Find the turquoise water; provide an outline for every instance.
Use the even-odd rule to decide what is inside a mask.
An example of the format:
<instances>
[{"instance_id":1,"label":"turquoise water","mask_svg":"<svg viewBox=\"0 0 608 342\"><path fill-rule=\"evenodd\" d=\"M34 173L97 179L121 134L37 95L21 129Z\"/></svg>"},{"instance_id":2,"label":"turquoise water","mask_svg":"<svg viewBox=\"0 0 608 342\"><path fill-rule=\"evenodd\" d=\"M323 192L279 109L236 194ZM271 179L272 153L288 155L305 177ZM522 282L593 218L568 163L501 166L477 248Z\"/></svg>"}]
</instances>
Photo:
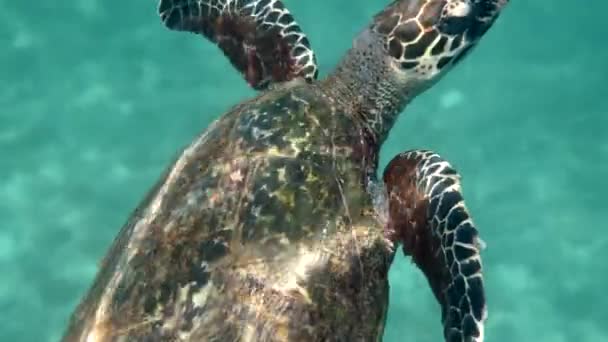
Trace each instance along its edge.
<instances>
[{"instance_id":1,"label":"turquoise water","mask_svg":"<svg viewBox=\"0 0 608 342\"><path fill-rule=\"evenodd\" d=\"M94 276L96 265L128 215L182 146L233 104L254 95L216 48L195 35L167 31L159 24L155 1L81 0L0 1L0 301L0 341L57 341L70 313ZM382 152L382 167L399 151L421 147L434 149L450 160L462 173L467 202L487 244L484 261L489 304L488 341L608 341L608 299L605 285L608 280L608 243L605 196L608 186L608 103L605 99L608 79L608 28L603 24L608 5L600 1L513 1L473 54L434 88L417 99L400 118ZM358 31L386 1L354 1L286 0L316 49L323 76L335 65ZM408 260L399 257L391 272L391 304L385 341L440 341L439 310L423 277Z\"/></svg>"}]
</instances>

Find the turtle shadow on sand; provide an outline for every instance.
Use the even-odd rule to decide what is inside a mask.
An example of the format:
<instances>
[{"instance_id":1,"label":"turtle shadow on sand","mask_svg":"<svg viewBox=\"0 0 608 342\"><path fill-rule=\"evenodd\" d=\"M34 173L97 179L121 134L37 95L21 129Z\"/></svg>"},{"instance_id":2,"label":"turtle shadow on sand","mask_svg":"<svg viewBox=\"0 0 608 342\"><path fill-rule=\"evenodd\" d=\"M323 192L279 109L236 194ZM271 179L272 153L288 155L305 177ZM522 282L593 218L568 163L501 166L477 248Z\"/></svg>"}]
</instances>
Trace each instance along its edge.
<instances>
[{"instance_id":1,"label":"turtle shadow on sand","mask_svg":"<svg viewBox=\"0 0 608 342\"><path fill-rule=\"evenodd\" d=\"M364 28L335 70L326 78L318 81L316 60L310 42L280 0L160 0L159 17L169 29L197 33L216 43L259 95L227 111L185 149L124 225L111 247L90 290L72 316L63 341L381 341L388 307L388 271L398 247L423 271L441 308L445 341L483 341L483 326L487 313L480 255L481 241L463 200L458 172L433 151L413 150L396 155L386 168L382 180L376 179L379 150L397 117L411 100L434 84L468 54L494 22L507 0L400 0L392 2Z\"/></svg>"}]
</instances>

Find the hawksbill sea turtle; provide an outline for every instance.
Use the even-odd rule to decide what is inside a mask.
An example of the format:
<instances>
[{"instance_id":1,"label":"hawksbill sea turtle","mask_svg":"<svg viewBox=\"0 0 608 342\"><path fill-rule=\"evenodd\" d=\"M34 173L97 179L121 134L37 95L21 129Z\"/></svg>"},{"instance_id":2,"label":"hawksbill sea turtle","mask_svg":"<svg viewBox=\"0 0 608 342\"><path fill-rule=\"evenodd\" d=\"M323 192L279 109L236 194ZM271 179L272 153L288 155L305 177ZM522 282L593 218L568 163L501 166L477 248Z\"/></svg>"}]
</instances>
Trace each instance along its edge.
<instances>
[{"instance_id":1,"label":"hawksbill sea turtle","mask_svg":"<svg viewBox=\"0 0 608 342\"><path fill-rule=\"evenodd\" d=\"M420 150L405 151L392 159L379 180L376 175L379 151L396 119L411 100L430 87L468 54L494 22L507 0L394 0L363 29L337 67L324 80L317 80L317 63L309 41L280 0L159 0L159 16L169 29L200 34L218 45L251 86L261 91L256 97L233 107L187 146L132 215L111 246L90 289L73 314L63 341L381 341L389 302L388 271L399 246L423 272L441 308L445 341L482 341L487 314L480 255L481 241L463 200L459 173L435 152Z\"/></svg>"}]
</instances>

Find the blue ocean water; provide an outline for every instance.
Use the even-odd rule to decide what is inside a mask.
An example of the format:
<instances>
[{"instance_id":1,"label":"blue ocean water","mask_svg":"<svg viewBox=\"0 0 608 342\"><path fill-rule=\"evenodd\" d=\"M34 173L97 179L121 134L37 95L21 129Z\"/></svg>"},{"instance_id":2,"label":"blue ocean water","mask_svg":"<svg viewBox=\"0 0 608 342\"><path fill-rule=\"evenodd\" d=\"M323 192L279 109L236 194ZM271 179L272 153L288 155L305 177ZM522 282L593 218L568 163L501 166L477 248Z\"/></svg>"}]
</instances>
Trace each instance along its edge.
<instances>
[{"instance_id":1,"label":"blue ocean water","mask_svg":"<svg viewBox=\"0 0 608 342\"><path fill-rule=\"evenodd\" d=\"M155 1L82 0L66 1L0 1L0 291L0 341L58 341L73 308L89 286L100 258L134 207L181 148L230 106L254 94L216 48L196 35L166 31L157 19ZM608 189L608 103L605 99L608 79L608 28L603 23L608 6L602 1L513 1L471 56L431 90L418 98L403 112L381 154L382 167L399 151L414 148L431 148L450 160L462 174L467 202L488 247L483 253L489 305L488 341L608 341L608 299L605 285L608 280L608 243L605 194ZM311 1L285 1L313 42L324 77L335 65L354 37L386 1ZM407 259L399 257L391 272L391 302L385 341L440 341L439 309L422 275Z\"/></svg>"}]
</instances>

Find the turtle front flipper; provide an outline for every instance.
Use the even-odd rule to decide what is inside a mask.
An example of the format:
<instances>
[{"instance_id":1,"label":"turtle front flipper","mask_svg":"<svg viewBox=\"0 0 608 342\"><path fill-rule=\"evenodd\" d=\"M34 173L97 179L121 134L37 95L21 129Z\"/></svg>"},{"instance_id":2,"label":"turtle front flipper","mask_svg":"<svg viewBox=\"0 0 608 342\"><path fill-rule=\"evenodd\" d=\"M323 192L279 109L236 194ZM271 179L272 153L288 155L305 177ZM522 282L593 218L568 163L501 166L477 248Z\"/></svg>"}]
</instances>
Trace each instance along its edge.
<instances>
[{"instance_id":1,"label":"turtle front flipper","mask_svg":"<svg viewBox=\"0 0 608 342\"><path fill-rule=\"evenodd\" d=\"M384 170L384 180L388 196L389 218L387 230L392 241L403 243L404 254L412 256L413 260L426 276L434 293L442 308L442 319L446 341L483 341L483 325L487 315L480 254L482 243L464 203L459 175L449 163L433 152L420 150L404 152L395 157Z\"/></svg>"},{"instance_id":2,"label":"turtle front flipper","mask_svg":"<svg viewBox=\"0 0 608 342\"><path fill-rule=\"evenodd\" d=\"M169 29L200 34L218 45L231 62L233 66L241 72L247 81L254 89L261 90L267 88L271 83L288 81L301 76L309 81L316 79L318 72L316 60L308 39L280 0L160 0L158 11L162 21Z\"/></svg>"}]
</instances>

